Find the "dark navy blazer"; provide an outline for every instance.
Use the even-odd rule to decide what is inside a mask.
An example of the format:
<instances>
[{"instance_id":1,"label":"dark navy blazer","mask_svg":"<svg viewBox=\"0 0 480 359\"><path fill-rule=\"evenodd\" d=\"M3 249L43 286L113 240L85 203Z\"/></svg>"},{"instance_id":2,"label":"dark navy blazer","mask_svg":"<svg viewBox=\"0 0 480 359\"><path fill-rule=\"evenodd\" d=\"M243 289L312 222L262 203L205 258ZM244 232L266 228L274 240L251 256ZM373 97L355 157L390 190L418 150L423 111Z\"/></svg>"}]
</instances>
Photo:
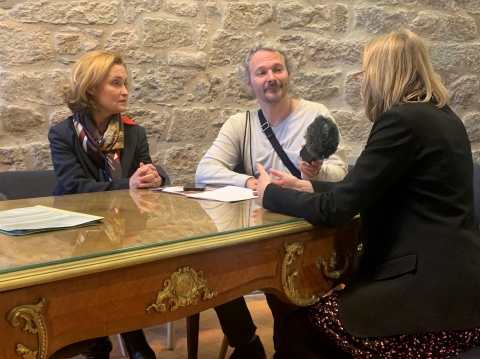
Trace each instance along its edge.
<instances>
[{"instance_id":1,"label":"dark navy blazer","mask_svg":"<svg viewBox=\"0 0 480 359\"><path fill-rule=\"evenodd\" d=\"M129 189L129 179L139 167L141 161L145 164L152 163L149 153L149 147L144 128L136 124L128 118L122 116L122 120L124 124L124 147L121 151L120 155L122 171L122 178L108 182L99 182L99 168L87 155L81 146L72 121L72 115L65 120L51 127L48 136L50 143L51 155L55 173L58 183L54 191L54 195L60 195L125 189ZM166 180L163 176L161 180Z\"/></svg>"}]
</instances>

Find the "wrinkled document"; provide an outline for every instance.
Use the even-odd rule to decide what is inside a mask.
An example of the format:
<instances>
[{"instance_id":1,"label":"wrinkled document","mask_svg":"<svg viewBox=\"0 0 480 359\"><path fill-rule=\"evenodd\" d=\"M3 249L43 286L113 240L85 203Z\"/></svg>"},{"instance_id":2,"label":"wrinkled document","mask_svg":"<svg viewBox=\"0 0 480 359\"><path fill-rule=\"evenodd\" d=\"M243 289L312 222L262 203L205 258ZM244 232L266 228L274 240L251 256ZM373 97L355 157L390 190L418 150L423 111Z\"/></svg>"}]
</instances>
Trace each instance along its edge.
<instances>
[{"instance_id":1,"label":"wrinkled document","mask_svg":"<svg viewBox=\"0 0 480 359\"><path fill-rule=\"evenodd\" d=\"M74 212L66 211L54 208L42 206L29 207L0 211L0 232L12 235L24 235L34 233L70 228L88 226L100 223L101 217Z\"/></svg>"}]
</instances>

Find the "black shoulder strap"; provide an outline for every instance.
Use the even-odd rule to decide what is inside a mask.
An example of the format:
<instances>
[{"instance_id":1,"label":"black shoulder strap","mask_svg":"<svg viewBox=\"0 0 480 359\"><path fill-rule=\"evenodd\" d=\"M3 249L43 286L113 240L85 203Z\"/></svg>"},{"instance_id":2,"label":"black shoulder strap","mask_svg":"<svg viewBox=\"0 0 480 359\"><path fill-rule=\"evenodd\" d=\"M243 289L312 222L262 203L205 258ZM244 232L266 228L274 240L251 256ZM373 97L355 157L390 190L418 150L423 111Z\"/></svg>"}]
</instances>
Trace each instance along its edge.
<instances>
[{"instance_id":1,"label":"black shoulder strap","mask_svg":"<svg viewBox=\"0 0 480 359\"><path fill-rule=\"evenodd\" d=\"M258 112L259 117L262 131L263 131L267 138L285 166L287 167L291 174L300 179L301 179L301 174L299 170L295 166L288 157L283 149L279 143L269 124L266 120L261 109Z\"/></svg>"}]
</instances>

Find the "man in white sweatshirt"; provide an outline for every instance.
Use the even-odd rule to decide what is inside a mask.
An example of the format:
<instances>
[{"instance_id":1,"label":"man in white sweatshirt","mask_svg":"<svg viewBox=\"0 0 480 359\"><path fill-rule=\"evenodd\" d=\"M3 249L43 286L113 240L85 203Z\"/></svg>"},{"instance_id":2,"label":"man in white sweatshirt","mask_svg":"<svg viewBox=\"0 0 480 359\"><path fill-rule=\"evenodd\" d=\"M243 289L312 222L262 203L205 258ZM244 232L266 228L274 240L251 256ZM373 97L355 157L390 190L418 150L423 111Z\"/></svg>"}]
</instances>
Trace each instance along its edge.
<instances>
[{"instance_id":1,"label":"man in white sweatshirt","mask_svg":"<svg viewBox=\"0 0 480 359\"><path fill-rule=\"evenodd\" d=\"M341 181L347 173L348 168L344 143L341 138L336 152L322 161L305 162L301 160L299 153L304 142L304 135L307 128L318 115L331 116L324 105L300 99L293 99L289 95L291 67L290 62L283 48L275 42L255 45L249 52L239 70L249 90L257 99L260 109L234 115L226 121L213 144L199 163L196 172L196 182L201 183L233 185L256 190L258 173L255 168L255 163L260 163L267 171L271 168L292 173L280 158L262 129L271 128L281 147L294 167L293 171L304 179L334 182ZM245 302L242 297L215 308L223 331L228 338L230 346L236 348L229 359L262 359L266 357L262 343L255 333L256 329ZM265 294L274 318L274 333L275 359L287 359L280 345L279 330L284 316L296 308L291 305L287 305L271 294ZM260 119L262 112L267 123L262 126ZM243 167L239 174L233 170Z\"/></svg>"}]
</instances>

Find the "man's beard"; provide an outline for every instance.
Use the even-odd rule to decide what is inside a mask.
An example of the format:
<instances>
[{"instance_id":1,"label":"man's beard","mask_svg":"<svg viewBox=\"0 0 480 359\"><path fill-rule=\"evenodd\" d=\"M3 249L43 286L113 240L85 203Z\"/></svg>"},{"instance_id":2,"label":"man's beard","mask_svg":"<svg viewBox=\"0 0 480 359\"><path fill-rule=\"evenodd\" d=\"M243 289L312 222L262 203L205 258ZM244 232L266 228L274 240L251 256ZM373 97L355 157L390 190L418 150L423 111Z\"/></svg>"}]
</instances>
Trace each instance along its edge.
<instances>
[{"instance_id":1,"label":"man's beard","mask_svg":"<svg viewBox=\"0 0 480 359\"><path fill-rule=\"evenodd\" d=\"M288 94L288 86L287 88L285 84L281 85L269 86L268 87L264 89L263 93L265 98L265 101L270 104L277 104L281 102ZM267 91L271 89L279 89L281 92L280 96L278 97L273 98L273 99L267 96Z\"/></svg>"}]
</instances>

